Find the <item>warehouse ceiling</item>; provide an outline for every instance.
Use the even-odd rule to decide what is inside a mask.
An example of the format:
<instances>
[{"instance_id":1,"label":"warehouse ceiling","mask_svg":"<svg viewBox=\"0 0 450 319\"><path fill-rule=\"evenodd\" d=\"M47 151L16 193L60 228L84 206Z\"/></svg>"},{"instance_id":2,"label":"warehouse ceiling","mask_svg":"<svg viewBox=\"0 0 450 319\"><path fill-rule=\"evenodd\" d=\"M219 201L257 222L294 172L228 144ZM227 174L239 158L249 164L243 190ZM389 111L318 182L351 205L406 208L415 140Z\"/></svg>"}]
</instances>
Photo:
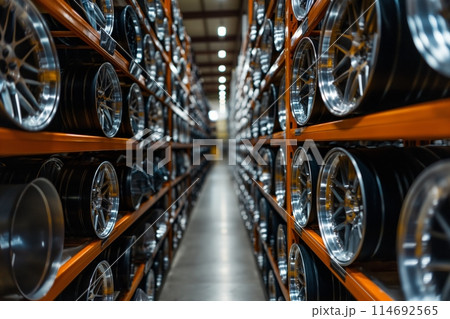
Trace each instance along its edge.
<instances>
[{"instance_id":1,"label":"warehouse ceiling","mask_svg":"<svg viewBox=\"0 0 450 319\"><path fill-rule=\"evenodd\" d=\"M186 28L187 33L191 39L193 55L203 81L203 87L207 96L210 101L218 100L219 84L219 76L226 76L227 91L229 94L229 86L231 79L231 73L237 63L237 59L241 45L242 16L246 13L247 1L237 0L179 0L179 4L183 17L183 22ZM226 36L218 37L218 26L226 26ZM227 53L226 58L218 58L218 50L225 50ZM219 65L226 65L226 72L219 72Z\"/></svg>"}]
</instances>

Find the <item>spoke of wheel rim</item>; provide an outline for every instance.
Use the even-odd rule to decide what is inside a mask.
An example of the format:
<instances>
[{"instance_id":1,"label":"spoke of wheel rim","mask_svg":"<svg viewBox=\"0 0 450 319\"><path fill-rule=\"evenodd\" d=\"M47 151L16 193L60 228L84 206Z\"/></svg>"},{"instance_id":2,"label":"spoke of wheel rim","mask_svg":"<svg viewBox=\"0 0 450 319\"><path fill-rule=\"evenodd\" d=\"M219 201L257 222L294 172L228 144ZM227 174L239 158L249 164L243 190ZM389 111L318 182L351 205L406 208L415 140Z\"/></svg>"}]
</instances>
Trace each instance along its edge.
<instances>
[{"instance_id":1,"label":"spoke of wheel rim","mask_svg":"<svg viewBox=\"0 0 450 319\"><path fill-rule=\"evenodd\" d=\"M340 44L336 42L335 44L334 42L334 46L345 55L348 56L350 53L351 52Z\"/></svg>"},{"instance_id":2,"label":"spoke of wheel rim","mask_svg":"<svg viewBox=\"0 0 450 319\"><path fill-rule=\"evenodd\" d=\"M30 40L32 37L33 36L32 33L30 33L26 35L20 39L16 41L14 41L13 46L13 48L15 48L20 45L24 42Z\"/></svg>"},{"instance_id":3,"label":"spoke of wheel rim","mask_svg":"<svg viewBox=\"0 0 450 319\"><path fill-rule=\"evenodd\" d=\"M37 43L33 45L21 59L22 64L23 62L23 66L25 65L25 61L29 58L32 53L38 49L39 45L38 43ZM37 74L39 72L38 70Z\"/></svg>"},{"instance_id":4,"label":"spoke of wheel rim","mask_svg":"<svg viewBox=\"0 0 450 319\"><path fill-rule=\"evenodd\" d=\"M45 83L40 82L35 80L29 79L23 79L23 83L24 82L27 84L41 87L45 86Z\"/></svg>"},{"instance_id":5,"label":"spoke of wheel rim","mask_svg":"<svg viewBox=\"0 0 450 319\"><path fill-rule=\"evenodd\" d=\"M349 56L347 55L345 55L334 68L333 71L333 75L336 76L336 75L340 69L344 67L343 66L349 61ZM336 78L335 82L337 80Z\"/></svg>"},{"instance_id":6,"label":"spoke of wheel rim","mask_svg":"<svg viewBox=\"0 0 450 319\"><path fill-rule=\"evenodd\" d=\"M7 9L6 15L6 19L4 25L3 27L2 25L2 40L4 40L5 35L8 28L9 20L10 14L11 16L11 11L12 1L10 1L10 2Z\"/></svg>"},{"instance_id":7,"label":"spoke of wheel rim","mask_svg":"<svg viewBox=\"0 0 450 319\"><path fill-rule=\"evenodd\" d=\"M341 203L345 202L344 201L343 197L340 195L334 187L331 188L331 189L336 199Z\"/></svg>"},{"instance_id":8,"label":"spoke of wheel rim","mask_svg":"<svg viewBox=\"0 0 450 319\"><path fill-rule=\"evenodd\" d=\"M430 230L430 235L434 238L445 241L450 241L450 237L446 236L446 234L444 233L433 230L431 232Z\"/></svg>"},{"instance_id":9,"label":"spoke of wheel rim","mask_svg":"<svg viewBox=\"0 0 450 319\"><path fill-rule=\"evenodd\" d=\"M345 235L347 238L347 230L349 225L348 225L345 221L335 226L333 229L334 232L338 232L345 228ZM344 241L347 242L347 240Z\"/></svg>"},{"instance_id":10,"label":"spoke of wheel rim","mask_svg":"<svg viewBox=\"0 0 450 319\"><path fill-rule=\"evenodd\" d=\"M94 229L97 230L98 228L99 217L97 213L94 218Z\"/></svg>"},{"instance_id":11,"label":"spoke of wheel rim","mask_svg":"<svg viewBox=\"0 0 450 319\"><path fill-rule=\"evenodd\" d=\"M108 125L107 129L111 129L113 126L113 120L111 114L107 111L104 112L104 113L106 121L107 127Z\"/></svg>"},{"instance_id":12,"label":"spoke of wheel rim","mask_svg":"<svg viewBox=\"0 0 450 319\"><path fill-rule=\"evenodd\" d=\"M94 11L95 15L95 19L97 23L100 27L104 29L106 27L107 21L103 13L96 3L93 3Z\"/></svg>"},{"instance_id":13,"label":"spoke of wheel rim","mask_svg":"<svg viewBox=\"0 0 450 319\"><path fill-rule=\"evenodd\" d=\"M450 238L450 227L448 223L445 218L441 215L441 212L437 211L435 214L435 218L437 219L438 223L444 231L447 237Z\"/></svg>"},{"instance_id":14,"label":"spoke of wheel rim","mask_svg":"<svg viewBox=\"0 0 450 319\"><path fill-rule=\"evenodd\" d=\"M435 262L430 262L430 263L426 265L425 269L429 270L430 271L445 272L449 272L450 274L450 262L439 262L433 261Z\"/></svg>"},{"instance_id":15,"label":"spoke of wheel rim","mask_svg":"<svg viewBox=\"0 0 450 319\"><path fill-rule=\"evenodd\" d=\"M374 20L375 16L375 13L376 9L375 5L370 5L372 6L368 9L365 9L363 5L362 8L362 10L367 10L367 12L365 14L365 29L369 34L373 34L375 31L374 29L376 25L376 21ZM363 14L365 12L362 12L362 13Z\"/></svg>"},{"instance_id":16,"label":"spoke of wheel rim","mask_svg":"<svg viewBox=\"0 0 450 319\"><path fill-rule=\"evenodd\" d=\"M112 86L112 82L110 80L103 89L103 85L102 87L104 92L105 92L105 96L107 91L108 93L108 91L111 87Z\"/></svg>"},{"instance_id":17,"label":"spoke of wheel rim","mask_svg":"<svg viewBox=\"0 0 450 319\"><path fill-rule=\"evenodd\" d=\"M332 217L333 220L337 220L336 219L341 213L344 209L344 207L343 206L339 206L333 214Z\"/></svg>"},{"instance_id":18,"label":"spoke of wheel rim","mask_svg":"<svg viewBox=\"0 0 450 319\"><path fill-rule=\"evenodd\" d=\"M23 68L28 71L36 74L40 74L40 70L34 66L33 66L27 62L22 62L21 67L22 68Z\"/></svg>"},{"instance_id":19,"label":"spoke of wheel rim","mask_svg":"<svg viewBox=\"0 0 450 319\"><path fill-rule=\"evenodd\" d=\"M357 10L354 3L351 0L348 4L348 11L347 9L349 16L351 26L352 24L352 29L354 28L357 30L355 31L360 31L360 27L358 21L360 20L360 16L357 12Z\"/></svg>"},{"instance_id":20,"label":"spoke of wheel rim","mask_svg":"<svg viewBox=\"0 0 450 319\"><path fill-rule=\"evenodd\" d=\"M105 171L103 170L101 170L98 175L97 178L97 186L98 186L102 187L104 183L105 175Z\"/></svg>"},{"instance_id":21,"label":"spoke of wheel rim","mask_svg":"<svg viewBox=\"0 0 450 319\"><path fill-rule=\"evenodd\" d=\"M358 73L356 70L352 70L348 76L345 88L344 97L344 101L351 102L352 102L352 99L356 97L356 91L358 87L357 74Z\"/></svg>"},{"instance_id":22,"label":"spoke of wheel rim","mask_svg":"<svg viewBox=\"0 0 450 319\"><path fill-rule=\"evenodd\" d=\"M335 186L345 192L347 190L345 186L339 181L337 179L333 179L332 182Z\"/></svg>"},{"instance_id":23,"label":"spoke of wheel rim","mask_svg":"<svg viewBox=\"0 0 450 319\"><path fill-rule=\"evenodd\" d=\"M41 111L41 109L40 105L37 101L33 94L30 90L27 85L22 82L18 82L16 88L17 86L18 93L20 93L27 101L32 108L36 111Z\"/></svg>"},{"instance_id":24,"label":"spoke of wheel rim","mask_svg":"<svg viewBox=\"0 0 450 319\"><path fill-rule=\"evenodd\" d=\"M2 93L3 99L7 99L9 103L4 103L6 109L19 123L23 123L23 119L19 96L14 84L12 83L7 83L5 81L2 87ZM29 110L33 112L33 108L29 108L31 109Z\"/></svg>"},{"instance_id":25,"label":"spoke of wheel rim","mask_svg":"<svg viewBox=\"0 0 450 319\"><path fill-rule=\"evenodd\" d=\"M102 226L102 228L106 228L107 223L104 215L103 209L100 209L99 212L100 219Z\"/></svg>"},{"instance_id":26,"label":"spoke of wheel rim","mask_svg":"<svg viewBox=\"0 0 450 319\"><path fill-rule=\"evenodd\" d=\"M345 71L340 75L333 80L333 84L336 85L337 85L344 81L344 80L348 79L348 78L350 74L350 69L349 69Z\"/></svg>"}]
</instances>

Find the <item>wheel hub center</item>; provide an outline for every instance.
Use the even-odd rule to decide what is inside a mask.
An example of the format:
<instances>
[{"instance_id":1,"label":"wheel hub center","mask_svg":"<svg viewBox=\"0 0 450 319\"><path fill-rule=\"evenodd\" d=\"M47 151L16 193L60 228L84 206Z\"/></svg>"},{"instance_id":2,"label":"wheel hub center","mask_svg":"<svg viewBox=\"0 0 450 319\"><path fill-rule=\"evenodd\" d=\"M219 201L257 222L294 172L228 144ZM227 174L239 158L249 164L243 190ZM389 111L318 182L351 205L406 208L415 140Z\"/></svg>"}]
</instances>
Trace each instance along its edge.
<instances>
[{"instance_id":1,"label":"wheel hub center","mask_svg":"<svg viewBox=\"0 0 450 319\"><path fill-rule=\"evenodd\" d=\"M7 44L1 44L0 47L1 56L0 63L0 73L7 76L8 81L13 82L17 82L20 78L20 61L17 57L14 50L11 45Z\"/></svg>"},{"instance_id":2,"label":"wheel hub center","mask_svg":"<svg viewBox=\"0 0 450 319\"><path fill-rule=\"evenodd\" d=\"M345 194L344 204L345 204L346 221L349 223L353 223L357 217L359 212L359 204L358 200L356 196L351 190L347 190Z\"/></svg>"}]
</instances>

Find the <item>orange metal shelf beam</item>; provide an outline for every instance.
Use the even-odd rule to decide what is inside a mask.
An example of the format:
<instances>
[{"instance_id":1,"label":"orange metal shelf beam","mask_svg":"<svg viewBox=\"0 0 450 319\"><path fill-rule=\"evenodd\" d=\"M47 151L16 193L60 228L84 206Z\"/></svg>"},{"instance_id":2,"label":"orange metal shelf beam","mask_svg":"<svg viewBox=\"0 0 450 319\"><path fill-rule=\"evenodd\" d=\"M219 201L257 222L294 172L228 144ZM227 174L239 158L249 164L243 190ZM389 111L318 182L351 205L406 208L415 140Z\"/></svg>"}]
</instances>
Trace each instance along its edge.
<instances>
[{"instance_id":1,"label":"orange metal shelf beam","mask_svg":"<svg viewBox=\"0 0 450 319\"><path fill-rule=\"evenodd\" d=\"M146 213L148 209L152 207L169 189L169 185L167 184L159 192L151 197L147 202L143 203L137 212L129 213L123 217L117 222L113 231L107 239L103 240L95 240L89 244L60 267L53 285L49 292L47 294L42 300L53 300L80 274L82 270L104 250L129 228L137 219Z\"/></svg>"},{"instance_id":2,"label":"orange metal shelf beam","mask_svg":"<svg viewBox=\"0 0 450 319\"><path fill-rule=\"evenodd\" d=\"M123 294L123 296L119 298L122 301L131 301L138 287L144 276L145 268L145 264L141 264L136 270L134 276L132 284L130 290Z\"/></svg>"},{"instance_id":3,"label":"orange metal shelf beam","mask_svg":"<svg viewBox=\"0 0 450 319\"><path fill-rule=\"evenodd\" d=\"M292 136L296 136L297 140L302 141L309 139L320 141L372 140L395 140L399 139L412 140L424 140L443 139L450 138L450 98L441 100L423 103L418 105L401 108L355 118L348 119L291 130Z\"/></svg>"}]
</instances>

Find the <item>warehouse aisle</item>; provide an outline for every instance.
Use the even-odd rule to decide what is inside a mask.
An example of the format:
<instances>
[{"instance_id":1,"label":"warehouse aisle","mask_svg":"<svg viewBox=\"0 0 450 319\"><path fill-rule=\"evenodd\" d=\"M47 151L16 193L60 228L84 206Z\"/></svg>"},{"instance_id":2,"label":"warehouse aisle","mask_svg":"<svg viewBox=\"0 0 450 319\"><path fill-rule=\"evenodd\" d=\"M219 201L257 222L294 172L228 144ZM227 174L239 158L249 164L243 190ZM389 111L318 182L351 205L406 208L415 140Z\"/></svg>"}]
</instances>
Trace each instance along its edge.
<instances>
[{"instance_id":1,"label":"warehouse aisle","mask_svg":"<svg viewBox=\"0 0 450 319\"><path fill-rule=\"evenodd\" d=\"M255 261L251 253L251 246L239 213L238 200L235 193L230 170L225 164L217 164L210 172L194 211L185 236L177 253L159 300L173 301L184 300L214 300L218 301L235 300L265 300L263 289Z\"/></svg>"}]
</instances>

